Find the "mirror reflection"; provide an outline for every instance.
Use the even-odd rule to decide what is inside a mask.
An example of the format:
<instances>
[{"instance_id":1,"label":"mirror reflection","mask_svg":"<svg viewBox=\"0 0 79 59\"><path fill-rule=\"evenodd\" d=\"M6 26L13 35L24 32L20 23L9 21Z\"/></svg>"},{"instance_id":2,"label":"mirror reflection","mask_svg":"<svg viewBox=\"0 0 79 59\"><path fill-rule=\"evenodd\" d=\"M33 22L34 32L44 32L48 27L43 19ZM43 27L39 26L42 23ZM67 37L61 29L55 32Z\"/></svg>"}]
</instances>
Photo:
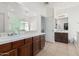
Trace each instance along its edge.
<instances>
[{"instance_id":1,"label":"mirror reflection","mask_svg":"<svg viewBox=\"0 0 79 59\"><path fill-rule=\"evenodd\" d=\"M14 2L10 3L0 3L3 5L0 5L0 9L1 7L0 12L0 34L3 33L9 33L14 32L15 33L19 33L25 31L23 32L32 31L36 31L37 29L37 21L36 16L26 10L25 7L24 8L21 4L17 3L12 3ZM1 11L1 9L2 9L2 10ZM30 15L30 16L29 17L29 15Z\"/></svg>"},{"instance_id":2,"label":"mirror reflection","mask_svg":"<svg viewBox=\"0 0 79 59\"><path fill-rule=\"evenodd\" d=\"M55 29L60 30L68 30L68 17L59 17L61 18L56 18L55 21Z\"/></svg>"}]
</instances>

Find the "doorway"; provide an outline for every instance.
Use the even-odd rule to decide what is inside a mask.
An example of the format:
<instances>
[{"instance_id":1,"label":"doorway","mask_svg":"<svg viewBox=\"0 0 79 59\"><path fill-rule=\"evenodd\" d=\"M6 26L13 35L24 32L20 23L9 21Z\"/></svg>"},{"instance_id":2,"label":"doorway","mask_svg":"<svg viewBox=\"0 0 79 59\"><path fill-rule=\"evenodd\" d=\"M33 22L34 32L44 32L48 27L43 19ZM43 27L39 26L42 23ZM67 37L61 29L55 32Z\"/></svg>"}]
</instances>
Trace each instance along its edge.
<instances>
[{"instance_id":1,"label":"doorway","mask_svg":"<svg viewBox=\"0 0 79 59\"><path fill-rule=\"evenodd\" d=\"M47 34L45 35L46 41L50 42L54 42L54 33L53 28L54 30L54 24L53 26L54 22L53 17L47 17L41 16L41 32Z\"/></svg>"}]
</instances>

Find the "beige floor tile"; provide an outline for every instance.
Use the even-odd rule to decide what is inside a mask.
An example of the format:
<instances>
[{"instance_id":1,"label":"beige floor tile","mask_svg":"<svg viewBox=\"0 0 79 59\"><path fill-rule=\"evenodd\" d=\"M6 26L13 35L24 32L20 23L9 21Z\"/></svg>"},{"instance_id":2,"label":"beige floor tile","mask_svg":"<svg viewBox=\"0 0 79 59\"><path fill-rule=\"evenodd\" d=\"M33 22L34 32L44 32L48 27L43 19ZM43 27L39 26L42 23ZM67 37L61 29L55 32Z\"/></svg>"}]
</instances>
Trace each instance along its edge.
<instances>
[{"instance_id":1,"label":"beige floor tile","mask_svg":"<svg viewBox=\"0 0 79 59\"><path fill-rule=\"evenodd\" d=\"M37 56L79 56L79 47L77 46L72 45L74 44L66 44L57 42L55 43L50 43L46 42L46 44L43 50L38 53Z\"/></svg>"}]
</instances>

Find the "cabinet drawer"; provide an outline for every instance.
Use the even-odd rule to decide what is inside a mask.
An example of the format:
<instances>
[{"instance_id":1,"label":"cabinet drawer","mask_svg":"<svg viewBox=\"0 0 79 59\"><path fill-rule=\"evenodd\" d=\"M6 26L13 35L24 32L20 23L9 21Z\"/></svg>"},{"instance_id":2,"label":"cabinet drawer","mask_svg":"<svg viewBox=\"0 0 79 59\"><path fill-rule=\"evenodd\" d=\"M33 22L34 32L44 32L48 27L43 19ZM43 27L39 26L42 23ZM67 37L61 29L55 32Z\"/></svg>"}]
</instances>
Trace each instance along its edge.
<instances>
[{"instance_id":1,"label":"cabinet drawer","mask_svg":"<svg viewBox=\"0 0 79 59\"><path fill-rule=\"evenodd\" d=\"M39 39L40 36L34 36L36 37L32 37L35 39Z\"/></svg>"},{"instance_id":2,"label":"cabinet drawer","mask_svg":"<svg viewBox=\"0 0 79 59\"><path fill-rule=\"evenodd\" d=\"M35 36L34 38L33 36L33 41L37 41L35 42L40 41L40 36Z\"/></svg>"},{"instance_id":3,"label":"cabinet drawer","mask_svg":"<svg viewBox=\"0 0 79 59\"><path fill-rule=\"evenodd\" d=\"M0 54L0 56L17 56L17 49L12 49L14 50L11 50L7 52Z\"/></svg>"},{"instance_id":4,"label":"cabinet drawer","mask_svg":"<svg viewBox=\"0 0 79 59\"><path fill-rule=\"evenodd\" d=\"M24 45L24 40L20 40L18 41L12 42L12 46L13 44L12 48L18 48Z\"/></svg>"},{"instance_id":5,"label":"cabinet drawer","mask_svg":"<svg viewBox=\"0 0 79 59\"><path fill-rule=\"evenodd\" d=\"M11 50L11 43L7 43L7 44L0 45L0 53L1 53Z\"/></svg>"},{"instance_id":6,"label":"cabinet drawer","mask_svg":"<svg viewBox=\"0 0 79 59\"><path fill-rule=\"evenodd\" d=\"M29 38L25 39L25 44L29 44L27 43L32 44L32 38Z\"/></svg>"}]
</instances>

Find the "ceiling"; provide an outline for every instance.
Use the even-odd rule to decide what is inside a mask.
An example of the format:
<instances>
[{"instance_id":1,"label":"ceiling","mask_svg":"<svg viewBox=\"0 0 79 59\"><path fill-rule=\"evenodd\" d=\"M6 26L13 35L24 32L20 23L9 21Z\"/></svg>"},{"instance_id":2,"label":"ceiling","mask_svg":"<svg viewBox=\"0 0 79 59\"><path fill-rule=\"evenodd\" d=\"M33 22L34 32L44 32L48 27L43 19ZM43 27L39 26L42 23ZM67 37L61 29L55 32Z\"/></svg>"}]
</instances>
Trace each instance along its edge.
<instances>
[{"instance_id":1,"label":"ceiling","mask_svg":"<svg viewBox=\"0 0 79 59\"><path fill-rule=\"evenodd\" d=\"M22 5L22 8L23 6L26 11L32 10L31 11L35 10L34 11L40 10L39 6L40 7L46 7L47 6L51 8L54 8L55 11L57 11L61 9L64 9L76 6L79 6L79 2L47 2L49 3L41 2L19 2L21 3L17 2ZM27 7L29 8L26 8Z\"/></svg>"},{"instance_id":2,"label":"ceiling","mask_svg":"<svg viewBox=\"0 0 79 59\"><path fill-rule=\"evenodd\" d=\"M68 8L75 6L78 6L79 4L79 2L48 2L48 4L47 4L44 2L29 2L27 3L23 3L26 4L30 4L43 6L48 6L55 9L56 10Z\"/></svg>"},{"instance_id":3,"label":"ceiling","mask_svg":"<svg viewBox=\"0 0 79 59\"><path fill-rule=\"evenodd\" d=\"M55 10L64 9L72 7L77 6L79 5L79 2L52 2L48 4L52 7L52 4Z\"/></svg>"}]
</instances>

